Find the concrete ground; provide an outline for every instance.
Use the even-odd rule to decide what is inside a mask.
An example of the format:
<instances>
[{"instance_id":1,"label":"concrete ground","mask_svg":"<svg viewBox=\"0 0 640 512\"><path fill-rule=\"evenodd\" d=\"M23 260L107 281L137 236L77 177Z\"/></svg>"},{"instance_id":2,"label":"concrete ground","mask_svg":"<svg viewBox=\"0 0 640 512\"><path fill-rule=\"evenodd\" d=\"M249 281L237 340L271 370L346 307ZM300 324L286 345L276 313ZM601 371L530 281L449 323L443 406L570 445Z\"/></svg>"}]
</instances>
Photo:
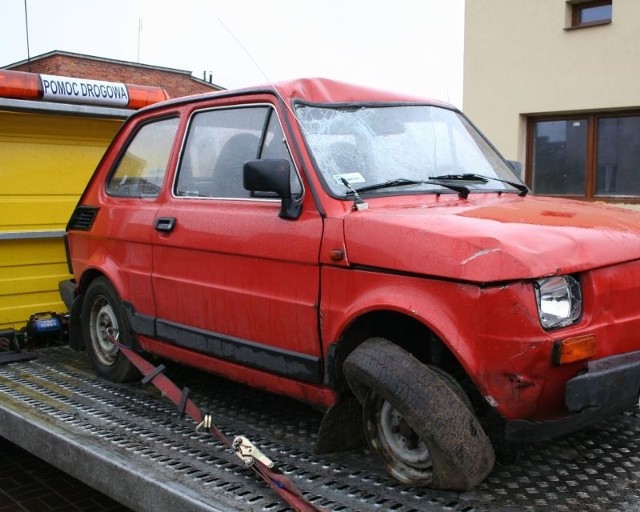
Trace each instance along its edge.
<instances>
[{"instance_id":1,"label":"concrete ground","mask_svg":"<svg viewBox=\"0 0 640 512\"><path fill-rule=\"evenodd\" d=\"M71 512L84 511L101 512L130 512L130 510L33 455L0 437L0 512Z\"/></svg>"}]
</instances>

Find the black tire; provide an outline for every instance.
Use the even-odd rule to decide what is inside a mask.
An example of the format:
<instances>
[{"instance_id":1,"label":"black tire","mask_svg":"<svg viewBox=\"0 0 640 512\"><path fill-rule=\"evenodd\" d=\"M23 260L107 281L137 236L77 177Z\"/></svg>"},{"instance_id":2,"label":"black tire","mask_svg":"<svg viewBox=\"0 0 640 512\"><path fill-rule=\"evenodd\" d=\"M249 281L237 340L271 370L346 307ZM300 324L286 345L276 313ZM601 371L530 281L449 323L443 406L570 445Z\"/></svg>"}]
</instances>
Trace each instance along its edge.
<instances>
[{"instance_id":1,"label":"black tire","mask_svg":"<svg viewBox=\"0 0 640 512\"><path fill-rule=\"evenodd\" d=\"M84 297L82 308L81 326L87 352L97 372L102 376L114 382L123 382L131 380L140 375L136 368L107 336L107 330L112 329L119 334L118 341L125 346L131 346L131 331L120 298L111 283L105 277L100 277L91 282Z\"/></svg>"},{"instance_id":2,"label":"black tire","mask_svg":"<svg viewBox=\"0 0 640 512\"><path fill-rule=\"evenodd\" d=\"M471 408L464 392L455 380L438 369L423 364L402 348L383 338L372 338L361 345L350 354L344 364L345 375L353 391L363 405L365 436L372 449L380 454L390 474L399 481L412 486L427 486L435 489L470 490L485 479L494 466L495 458L491 443Z\"/></svg>"}]
</instances>

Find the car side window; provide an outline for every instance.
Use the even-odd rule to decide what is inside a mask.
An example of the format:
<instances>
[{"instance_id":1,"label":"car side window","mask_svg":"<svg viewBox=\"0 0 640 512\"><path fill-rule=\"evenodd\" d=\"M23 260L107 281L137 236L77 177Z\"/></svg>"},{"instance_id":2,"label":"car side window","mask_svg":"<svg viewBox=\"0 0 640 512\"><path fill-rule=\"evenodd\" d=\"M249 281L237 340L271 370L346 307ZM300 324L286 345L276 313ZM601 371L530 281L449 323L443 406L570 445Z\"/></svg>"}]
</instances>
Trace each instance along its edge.
<instances>
[{"instance_id":1,"label":"car side window","mask_svg":"<svg viewBox=\"0 0 640 512\"><path fill-rule=\"evenodd\" d=\"M196 113L191 120L179 168L174 194L182 197L251 198L250 192L244 189L242 175L244 162L264 158L284 158L291 161L279 122L272 108L268 106L254 106L212 110ZM301 189L297 175L293 172L297 182L295 191Z\"/></svg>"},{"instance_id":2,"label":"car side window","mask_svg":"<svg viewBox=\"0 0 640 512\"><path fill-rule=\"evenodd\" d=\"M134 135L107 182L107 193L114 196L125 197L157 197L160 193L166 172L170 152L179 122L179 118L171 118L148 123L142 126Z\"/></svg>"}]
</instances>

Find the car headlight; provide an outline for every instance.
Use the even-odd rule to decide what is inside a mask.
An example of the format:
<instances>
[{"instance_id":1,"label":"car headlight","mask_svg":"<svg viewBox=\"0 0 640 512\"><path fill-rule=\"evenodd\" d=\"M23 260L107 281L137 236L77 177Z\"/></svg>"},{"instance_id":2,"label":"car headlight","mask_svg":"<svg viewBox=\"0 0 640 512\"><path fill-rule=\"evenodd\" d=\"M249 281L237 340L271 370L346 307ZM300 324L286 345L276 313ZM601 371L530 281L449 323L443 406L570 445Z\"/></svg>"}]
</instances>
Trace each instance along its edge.
<instances>
[{"instance_id":1,"label":"car headlight","mask_svg":"<svg viewBox=\"0 0 640 512\"><path fill-rule=\"evenodd\" d=\"M571 276L555 276L541 279L535 281L535 288L538 311L541 324L546 329L550 329L568 326L576 322L580 317L582 313L582 298L580 285L577 279Z\"/></svg>"}]
</instances>

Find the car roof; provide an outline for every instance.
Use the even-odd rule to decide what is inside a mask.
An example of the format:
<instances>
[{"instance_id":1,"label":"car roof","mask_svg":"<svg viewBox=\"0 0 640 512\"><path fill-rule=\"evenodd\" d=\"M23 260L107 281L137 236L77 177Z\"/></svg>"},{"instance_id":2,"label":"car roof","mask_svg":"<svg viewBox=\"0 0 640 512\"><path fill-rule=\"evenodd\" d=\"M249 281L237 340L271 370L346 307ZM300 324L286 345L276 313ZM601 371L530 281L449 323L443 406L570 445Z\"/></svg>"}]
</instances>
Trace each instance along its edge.
<instances>
[{"instance_id":1,"label":"car roof","mask_svg":"<svg viewBox=\"0 0 640 512\"><path fill-rule=\"evenodd\" d=\"M178 105L188 103L195 103L210 99L233 96L266 93L275 93L288 105L295 101L322 104L377 103L415 103L436 105L451 108L455 108L445 102L401 92L380 89L324 78L298 78L242 88L226 90L187 96L161 102L142 109L140 112L158 109L170 105Z\"/></svg>"}]
</instances>

